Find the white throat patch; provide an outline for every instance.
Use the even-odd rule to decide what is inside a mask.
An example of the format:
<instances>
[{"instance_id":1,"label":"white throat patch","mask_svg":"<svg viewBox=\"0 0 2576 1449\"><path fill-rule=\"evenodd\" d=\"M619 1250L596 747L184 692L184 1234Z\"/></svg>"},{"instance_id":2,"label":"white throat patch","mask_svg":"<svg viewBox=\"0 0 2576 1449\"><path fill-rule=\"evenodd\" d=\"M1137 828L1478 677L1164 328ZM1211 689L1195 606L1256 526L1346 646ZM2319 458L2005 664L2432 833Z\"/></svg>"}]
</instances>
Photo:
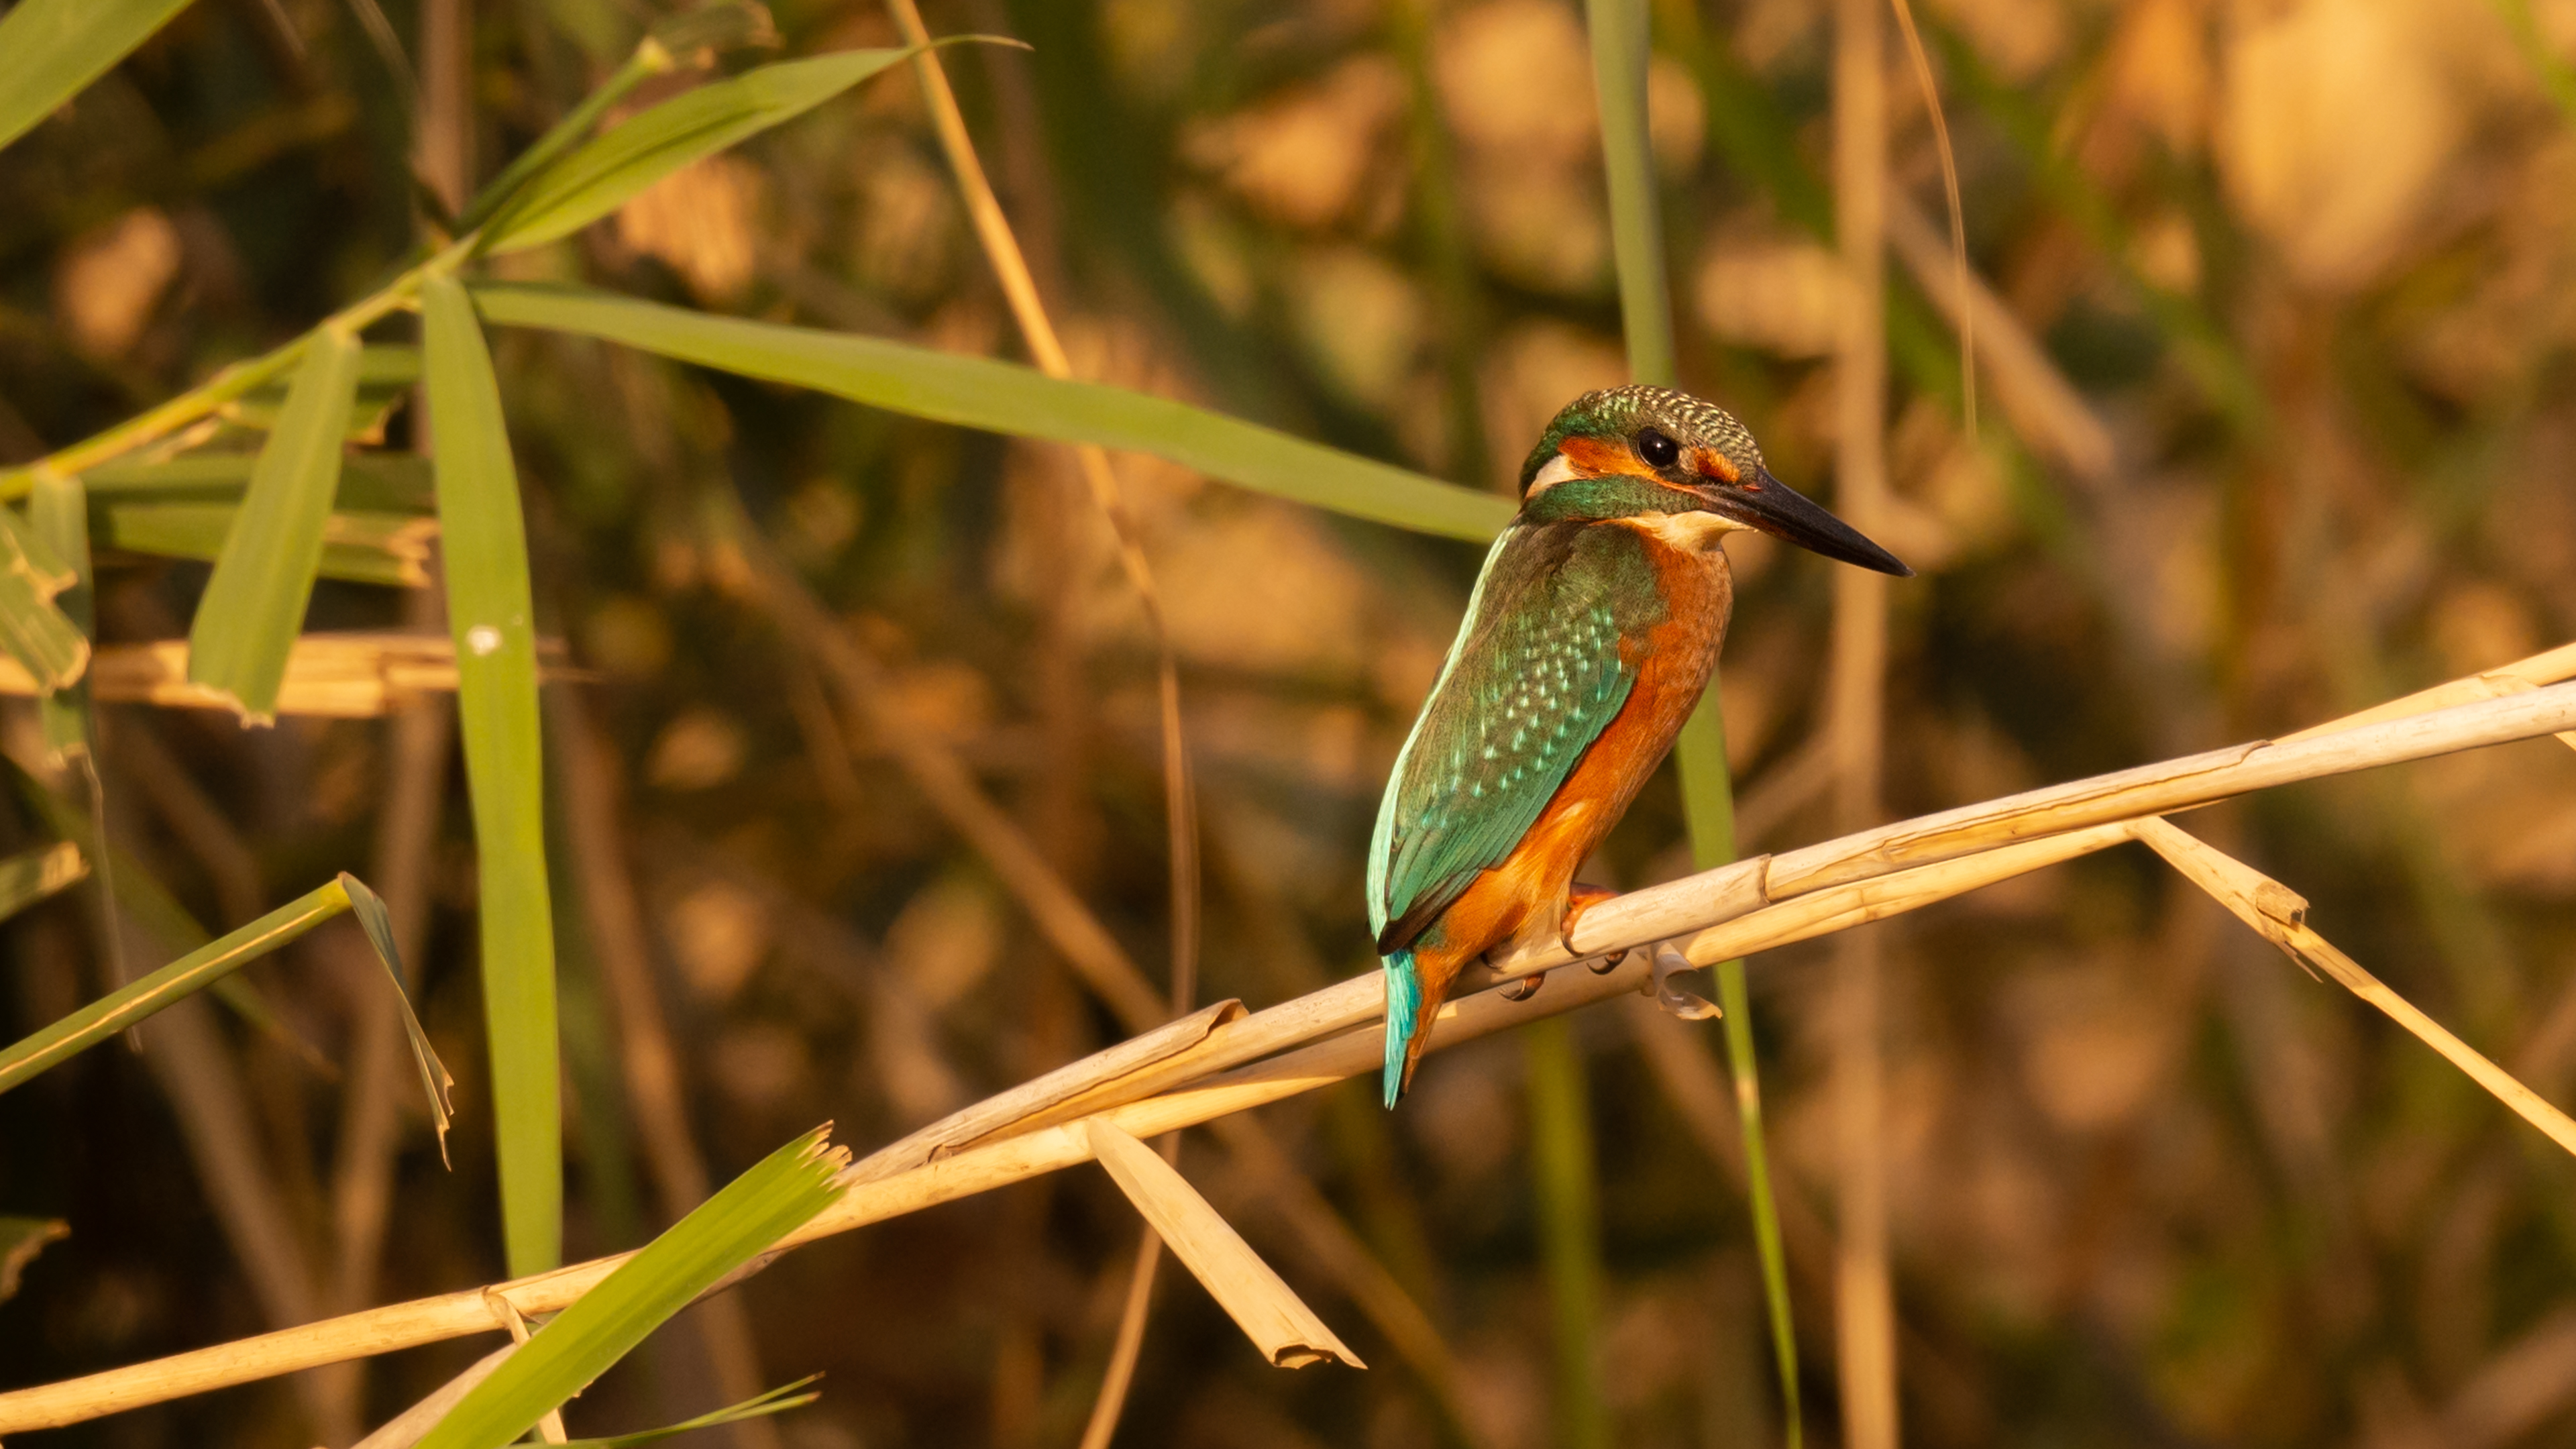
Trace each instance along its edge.
<instances>
[{"instance_id":1,"label":"white throat patch","mask_svg":"<svg viewBox=\"0 0 2576 1449\"><path fill-rule=\"evenodd\" d=\"M1702 510L1689 510L1662 514L1644 514L1620 520L1671 546L1687 551L1700 552L1716 548L1724 534L1747 527L1718 513Z\"/></svg>"},{"instance_id":2,"label":"white throat patch","mask_svg":"<svg viewBox=\"0 0 2576 1449\"><path fill-rule=\"evenodd\" d=\"M1571 460L1561 452L1552 456L1533 478L1525 496L1533 498L1554 485L1580 476Z\"/></svg>"}]
</instances>

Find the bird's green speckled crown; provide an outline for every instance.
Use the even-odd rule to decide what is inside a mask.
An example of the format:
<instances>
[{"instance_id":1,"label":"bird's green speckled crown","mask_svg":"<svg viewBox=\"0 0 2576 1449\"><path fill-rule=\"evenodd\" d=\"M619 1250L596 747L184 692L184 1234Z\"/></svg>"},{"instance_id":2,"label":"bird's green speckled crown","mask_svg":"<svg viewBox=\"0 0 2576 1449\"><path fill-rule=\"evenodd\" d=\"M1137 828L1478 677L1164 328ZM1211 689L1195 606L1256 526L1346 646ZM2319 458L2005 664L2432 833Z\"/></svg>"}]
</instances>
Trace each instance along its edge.
<instances>
[{"instance_id":1,"label":"bird's green speckled crown","mask_svg":"<svg viewBox=\"0 0 2576 1449\"><path fill-rule=\"evenodd\" d=\"M1625 437L1650 424L1685 442L1715 448L1749 475L1763 466L1760 451L1752 436L1733 415L1710 403L1677 390L1652 385L1636 384L1581 394L1556 415L1525 462L1518 482L1524 497L1537 474L1569 436Z\"/></svg>"}]
</instances>

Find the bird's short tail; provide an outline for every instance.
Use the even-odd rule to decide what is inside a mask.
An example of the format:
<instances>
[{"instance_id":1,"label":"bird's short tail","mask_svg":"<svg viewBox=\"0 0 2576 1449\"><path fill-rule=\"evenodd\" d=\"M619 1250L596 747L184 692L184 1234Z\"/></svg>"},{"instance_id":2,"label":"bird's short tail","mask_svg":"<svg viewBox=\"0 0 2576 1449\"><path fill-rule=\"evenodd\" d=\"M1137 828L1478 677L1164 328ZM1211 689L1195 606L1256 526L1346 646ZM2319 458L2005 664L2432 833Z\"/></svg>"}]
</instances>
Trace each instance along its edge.
<instances>
[{"instance_id":1,"label":"bird's short tail","mask_svg":"<svg viewBox=\"0 0 2576 1449\"><path fill-rule=\"evenodd\" d=\"M1391 1110L1404 1092L1411 1054L1410 1045L1416 1030L1421 1003L1423 983L1410 948L1383 958L1386 992L1383 1070L1383 1102Z\"/></svg>"}]
</instances>

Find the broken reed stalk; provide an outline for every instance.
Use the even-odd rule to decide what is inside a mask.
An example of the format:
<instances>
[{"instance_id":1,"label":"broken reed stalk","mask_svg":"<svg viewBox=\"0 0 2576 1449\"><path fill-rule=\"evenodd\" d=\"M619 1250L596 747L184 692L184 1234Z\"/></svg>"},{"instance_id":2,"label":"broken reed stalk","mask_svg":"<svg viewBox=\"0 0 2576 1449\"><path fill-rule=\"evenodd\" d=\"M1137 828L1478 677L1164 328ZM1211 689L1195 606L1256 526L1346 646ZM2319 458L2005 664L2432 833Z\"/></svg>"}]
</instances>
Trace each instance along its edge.
<instances>
[{"instance_id":1,"label":"broken reed stalk","mask_svg":"<svg viewBox=\"0 0 2576 1449\"><path fill-rule=\"evenodd\" d=\"M2130 837L2131 822L2211 803L2247 791L2576 729L2576 684L2529 685L2576 672L2576 646L2413 697L2433 710L2288 742L2251 744L2025 793L1719 869L1603 902L1583 915L1574 947L1588 956L1692 933L1729 932L1703 949L1749 953L1921 906ZM1076 1095L1095 1105L1090 1117L1008 1135L984 1129L971 1145L939 1155L943 1128L976 1119L976 1108L853 1165L840 1200L778 1244L778 1251L1091 1160L1088 1123L1099 1119L1144 1140L1327 1086L1379 1065L1383 982L1374 972L1212 1028L1139 1070L1129 1056ZM397 1304L0 1396L0 1435L85 1421L114 1412L348 1359L507 1328L494 1294L525 1315L558 1311L625 1261L622 1254L511 1282ZM1517 1002L1489 989L1448 1002L1434 1022L1428 1049L1436 1051L1652 985L1647 952L1632 950L1609 970L1556 970L1572 958L1553 947L1520 953L1487 979L1553 970L1548 988ZM2465 690L2503 693L2463 704L2448 703ZM1056 1087L1082 1080L1069 1068Z\"/></svg>"}]
</instances>

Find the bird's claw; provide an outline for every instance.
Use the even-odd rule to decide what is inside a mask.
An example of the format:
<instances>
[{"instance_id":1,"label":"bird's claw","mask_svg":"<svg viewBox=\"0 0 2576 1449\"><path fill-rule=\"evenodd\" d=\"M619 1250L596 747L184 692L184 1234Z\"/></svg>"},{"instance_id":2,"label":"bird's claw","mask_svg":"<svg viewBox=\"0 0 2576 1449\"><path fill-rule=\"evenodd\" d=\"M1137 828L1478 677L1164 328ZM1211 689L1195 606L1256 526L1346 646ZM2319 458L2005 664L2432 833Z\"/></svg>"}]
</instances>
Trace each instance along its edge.
<instances>
[{"instance_id":1,"label":"bird's claw","mask_svg":"<svg viewBox=\"0 0 2576 1449\"><path fill-rule=\"evenodd\" d=\"M1658 943L1652 948L1650 988L1658 1007L1665 1012L1685 1020L1696 1021L1714 1019L1721 1015L1720 1007L1700 996L1683 990L1671 983L1675 975L1699 969L1670 941Z\"/></svg>"},{"instance_id":2,"label":"bird's claw","mask_svg":"<svg viewBox=\"0 0 2576 1449\"><path fill-rule=\"evenodd\" d=\"M1560 948L1570 957L1580 960L1585 958L1572 941L1577 921L1584 911L1599 902L1615 898L1618 893L1605 887L1577 883L1570 887L1567 907L1560 918L1558 932ZM1624 962L1628 953L1627 947L1592 958L1587 964L1594 975L1606 974Z\"/></svg>"},{"instance_id":3,"label":"bird's claw","mask_svg":"<svg viewBox=\"0 0 2576 1449\"><path fill-rule=\"evenodd\" d=\"M1545 972L1535 972L1518 979L1500 989L1499 993L1506 1001L1519 1002L1528 1000L1538 992L1545 978Z\"/></svg>"}]
</instances>

